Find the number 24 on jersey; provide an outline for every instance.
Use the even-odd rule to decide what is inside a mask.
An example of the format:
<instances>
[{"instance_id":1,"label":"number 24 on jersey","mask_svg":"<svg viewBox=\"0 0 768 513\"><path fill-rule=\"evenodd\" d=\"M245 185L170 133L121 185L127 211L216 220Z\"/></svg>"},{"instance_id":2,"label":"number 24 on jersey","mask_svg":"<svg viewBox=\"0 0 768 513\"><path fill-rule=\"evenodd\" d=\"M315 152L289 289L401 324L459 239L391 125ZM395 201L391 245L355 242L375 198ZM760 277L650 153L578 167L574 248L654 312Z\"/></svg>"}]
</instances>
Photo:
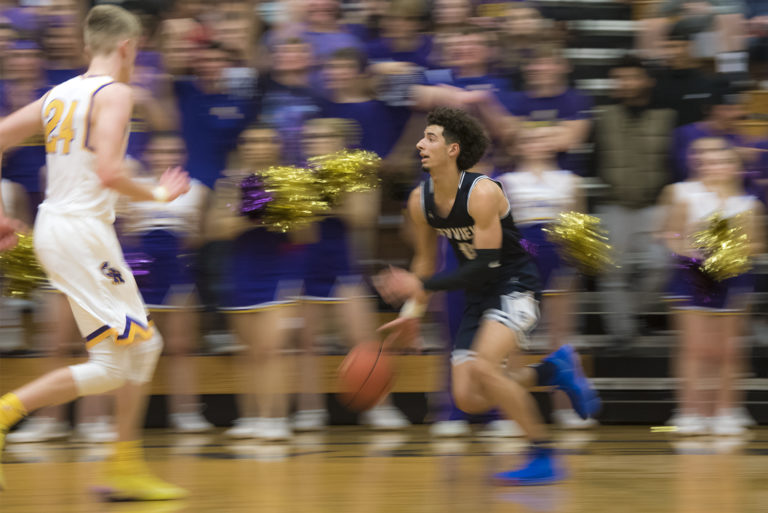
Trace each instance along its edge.
<instances>
[{"instance_id":1,"label":"number 24 on jersey","mask_svg":"<svg viewBox=\"0 0 768 513\"><path fill-rule=\"evenodd\" d=\"M53 99L45 108L44 115L46 120L45 129L46 153L56 153L60 150L62 154L67 155L70 151L71 144L75 137L75 133L73 129L73 123L76 110L78 105L78 101L73 101L68 109L64 101L57 99Z\"/></svg>"}]
</instances>

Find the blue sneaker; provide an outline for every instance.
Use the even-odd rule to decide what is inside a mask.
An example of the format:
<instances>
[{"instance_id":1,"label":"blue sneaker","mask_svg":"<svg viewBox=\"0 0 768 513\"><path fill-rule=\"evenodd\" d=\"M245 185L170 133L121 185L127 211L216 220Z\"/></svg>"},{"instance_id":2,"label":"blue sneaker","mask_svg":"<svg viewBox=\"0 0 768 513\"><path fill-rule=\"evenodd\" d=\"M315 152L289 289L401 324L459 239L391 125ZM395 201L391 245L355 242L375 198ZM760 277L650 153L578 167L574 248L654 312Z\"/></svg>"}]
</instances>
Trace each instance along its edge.
<instances>
[{"instance_id":1,"label":"blue sneaker","mask_svg":"<svg viewBox=\"0 0 768 513\"><path fill-rule=\"evenodd\" d=\"M556 388L564 391L568 396L576 413L583 419L591 418L600 410L601 402L596 390L592 386L590 382L584 375L577 353L571 345L567 344L563 346L543 360L554 364L557 369L553 384Z\"/></svg>"},{"instance_id":2,"label":"blue sneaker","mask_svg":"<svg viewBox=\"0 0 768 513\"><path fill-rule=\"evenodd\" d=\"M499 485L508 486L535 486L552 484L566 479L566 473L559 464L559 460L555 455L553 449L544 449L533 447L530 452L527 461L520 469L516 470L498 473L493 476L494 481Z\"/></svg>"}]
</instances>

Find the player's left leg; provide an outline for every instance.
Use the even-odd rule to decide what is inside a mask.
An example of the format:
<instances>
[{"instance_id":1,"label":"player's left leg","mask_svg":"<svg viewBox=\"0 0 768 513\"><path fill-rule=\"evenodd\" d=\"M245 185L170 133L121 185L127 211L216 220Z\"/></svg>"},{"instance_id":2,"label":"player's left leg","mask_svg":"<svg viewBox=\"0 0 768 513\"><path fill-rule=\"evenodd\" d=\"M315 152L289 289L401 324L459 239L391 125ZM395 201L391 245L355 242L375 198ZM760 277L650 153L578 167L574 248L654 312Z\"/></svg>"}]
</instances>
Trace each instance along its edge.
<instances>
[{"instance_id":1,"label":"player's left leg","mask_svg":"<svg viewBox=\"0 0 768 513\"><path fill-rule=\"evenodd\" d=\"M108 497L113 500L128 500L147 501L181 499L188 495L185 490L164 481L153 475L146 464L141 441L147 402L148 385L151 380L163 345L161 335L156 331L153 337L145 341L136 343L125 348L128 366L125 384L116 391L116 423L118 438L114 452L107 465L107 475Z\"/></svg>"}]
</instances>

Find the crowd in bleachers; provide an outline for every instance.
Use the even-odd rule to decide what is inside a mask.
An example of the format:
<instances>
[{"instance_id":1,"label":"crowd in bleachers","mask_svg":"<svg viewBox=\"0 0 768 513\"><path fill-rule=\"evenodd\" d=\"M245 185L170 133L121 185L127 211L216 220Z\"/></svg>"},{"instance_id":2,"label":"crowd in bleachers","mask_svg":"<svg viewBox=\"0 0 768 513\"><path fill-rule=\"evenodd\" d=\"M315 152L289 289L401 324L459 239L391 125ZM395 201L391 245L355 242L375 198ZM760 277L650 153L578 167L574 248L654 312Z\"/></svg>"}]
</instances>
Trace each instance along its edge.
<instances>
[{"instance_id":1,"label":"crowd in bleachers","mask_svg":"<svg viewBox=\"0 0 768 513\"><path fill-rule=\"evenodd\" d=\"M575 86L566 52L573 37L563 19L549 19L546 2L447 0L217 0L128 0L118 3L140 14L145 28L134 71L134 110L126 158L135 173L151 181L169 167L184 166L193 180L192 192L172 209L121 203L117 223L127 258L166 342L173 390L171 423L182 432L209 429L194 392L196 380L186 355L199 349L200 335L230 329L247 351L243 363L253 370L252 390L241 397L240 418L229 434L236 437L284 438L290 435L288 399L280 393L279 355L294 334L308 356L302 371L309 391L316 372L311 359L327 318L340 315L340 336L349 345L369 339L376 323L367 276L390 250L378 242L381 214L399 214L408 191L423 178L415 150L428 111L441 105L467 109L482 121L494 144L475 170L504 180L518 222L536 222L536 198L515 197L515 172L570 171L573 188L559 190L561 174L551 179L563 196L559 209L585 209L598 215L609 232L618 266L597 277L605 329L618 351L648 329L641 314L665 293L673 267L664 221L675 204L673 183L697 181L711 164L696 145L699 139L715 140L716 151L734 149L740 163L731 163L728 196L766 200L768 129L761 137L743 131L745 93L763 79L768 18L763 1L666 1L654 4L637 29L637 47L620 53L608 66L609 94L595 97ZM310 157L353 147L376 152L382 159L379 191L352 194L310 230L284 235L261 229L242 212L243 182L252 172L278 165L304 166ZM79 27L87 6L76 0L20 1L0 0L0 115L6 115L45 93L50 87L84 73L85 57ZM3 198L8 213L31 225L45 189L45 141L40 137L2 155ZM555 346L574 336L572 292L584 286L573 274L553 276L542 304ZM61 356L76 331L65 301L55 293L36 296L49 326L44 347ZM702 417L735 418L738 401L730 397L700 409L703 399L687 389L681 408L682 421L700 430ZM62 412L47 411L17 433L17 442L62 433ZM317 396L300 397L294 428L311 429L324 425L328 418ZM713 358L684 336L683 358L703 358L701 366L679 370L684 382L697 382ZM408 421L387 402L368 414L373 425L400 427ZM98 406L84 423L84 437L110 437ZM408 221L402 227L398 256L408 257ZM585 427L566 410L557 410L564 426ZM744 326L723 327L722 337L738 337ZM465 419L445 412L435 418L451 422ZM739 348L731 348L726 361L738 360ZM545 219L558 216L549 204ZM723 305L744 312L748 306Z\"/></svg>"}]
</instances>

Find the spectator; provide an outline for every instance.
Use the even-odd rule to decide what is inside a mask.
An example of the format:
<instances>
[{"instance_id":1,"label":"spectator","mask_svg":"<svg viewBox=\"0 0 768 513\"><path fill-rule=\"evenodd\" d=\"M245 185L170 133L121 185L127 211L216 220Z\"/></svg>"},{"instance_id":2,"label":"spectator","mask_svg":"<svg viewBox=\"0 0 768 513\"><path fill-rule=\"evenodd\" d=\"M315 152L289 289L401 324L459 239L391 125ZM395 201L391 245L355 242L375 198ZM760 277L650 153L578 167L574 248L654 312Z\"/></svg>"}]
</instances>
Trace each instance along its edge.
<instances>
[{"instance_id":1,"label":"spectator","mask_svg":"<svg viewBox=\"0 0 768 513\"><path fill-rule=\"evenodd\" d=\"M705 107L709 104L716 85L715 78L703 70L698 60L693 57L690 36L681 25L674 25L662 44L663 56L663 66L655 72L656 86L654 90L656 103L665 107L674 109L677 114L677 126L700 121L705 117Z\"/></svg>"},{"instance_id":2,"label":"spectator","mask_svg":"<svg viewBox=\"0 0 768 513\"><path fill-rule=\"evenodd\" d=\"M360 135L359 147L364 150L373 151L383 158L387 157L396 144L410 115L410 110L403 107L391 107L380 101L373 99L370 92L365 55L353 48L338 50L328 59L324 68L327 89L330 93L330 101L324 101L321 106L322 117L338 118L354 120L360 128Z\"/></svg>"},{"instance_id":3,"label":"spectator","mask_svg":"<svg viewBox=\"0 0 768 513\"><path fill-rule=\"evenodd\" d=\"M321 73L321 69L329 57L340 49L354 48L361 52L365 51L364 46L360 40L346 31L340 22L342 13L340 0L309 0L301 3L301 11L298 15L298 22L273 31L267 35L267 47L271 51L276 41L293 36L298 36L309 44L312 50L314 68L310 78L311 85L318 90L324 90L324 81Z\"/></svg>"},{"instance_id":4,"label":"spectator","mask_svg":"<svg viewBox=\"0 0 768 513\"><path fill-rule=\"evenodd\" d=\"M275 44L270 72L260 83L260 96L259 119L260 123L275 127L280 136L282 145L282 163L297 165L304 163L304 154L302 148L302 130L305 122L319 115L320 109L320 100L315 92L310 88L309 81L311 65L311 49L305 41L299 38L288 38Z\"/></svg>"},{"instance_id":5,"label":"spectator","mask_svg":"<svg viewBox=\"0 0 768 513\"><path fill-rule=\"evenodd\" d=\"M188 170L191 177L198 180L208 187L212 187L225 168L228 154L235 147L238 135L255 116L255 97L239 96L232 93L224 79L225 71L232 63L230 52L216 42L207 42L200 47L194 63L195 77L176 76L174 86L181 118L182 133L189 153L188 160Z\"/></svg>"},{"instance_id":6,"label":"spectator","mask_svg":"<svg viewBox=\"0 0 768 513\"><path fill-rule=\"evenodd\" d=\"M617 348L629 342L640 333L635 313L644 311L650 299L649 294L660 290L666 263L663 250L653 237L660 214L656 205L657 197L662 188L669 183L672 176L668 164L669 138L675 123L675 111L656 106L652 101L653 79L638 58L626 57L609 72L614 81L613 104L603 107L595 122L596 153L599 177L608 186L598 208L614 249L617 267L600 277L605 325Z\"/></svg>"},{"instance_id":7,"label":"spectator","mask_svg":"<svg viewBox=\"0 0 768 513\"><path fill-rule=\"evenodd\" d=\"M537 48L534 53L524 66L525 87L523 91L512 93L508 98L505 105L512 115L522 121L545 123L556 127L554 144L559 153L558 162L561 169L567 169L581 175L585 172L584 165L576 158L568 153L580 148L587 138L591 129L590 111L592 107L591 100L568 86L568 75L570 68L559 47L545 45Z\"/></svg>"},{"instance_id":8,"label":"spectator","mask_svg":"<svg viewBox=\"0 0 768 513\"><path fill-rule=\"evenodd\" d=\"M46 69L47 85L52 86L57 85L84 72L83 51L80 30L75 19L56 17L48 20L44 30L43 39L43 47L46 59Z\"/></svg>"},{"instance_id":9,"label":"spectator","mask_svg":"<svg viewBox=\"0 0 768 513\"><path fill-rule=\"evenodd\" d=\"M645 20L639 39L640 48L649 59L658 58L663 50L658 43L663 40L663 36L669 29L674 19L676 25L700 42L697 52L698 57L711 57L717 55L722 72L746 70L746 56L743 52L745 48L744 25L745 4L740 0L665 0L659 7L655 17ZM699 35L705 32L714 32L717 38L710 43Z\"/></svg>"},{"instance_id":10,"label":"spectator","mask_svg":"<svg viewBox=\"0 0 768 513\"><path fill-rule=\"evenodd\" d=\"M422 32L425 16L423 3L419 0L391 0L389 8L381 21L381 35L366 44L368 56L372 61L389 61L408 62L424 68L431 68L430 56L432 52L432 37Z\"/></svg>"},{"instance_id":11,"label":"spectator","mask_svg":"<svg viewBox=\"0 0 768 513\"><path fill-rule=\"evenodd\" d=\"M703 137L716 137L725 139L741 153L747 164L751 164L753 151L748 149L749 141L739 133L738 122L745 118L746 112L743 104L744 98L738 91L721 82L717 90L711 98L711 105L708 110L707 116L702 121L691 123L679 127L673 132L672 145L674 168L674 181L683 181L692 177L689 159L691 144L696 140Z\"/></svg>"},{"instance_id":12,"label":"spectator","mask_svg":"<svg viewBox=\"0 0 768 513\"><path fill-rule=\"evenodd\" d=\"M502 74L514 89L521 89L524 84L522 69L524 63L533 53L536 46L546 42L548 38L554 38L551 20L544 18L538 9L528 2L508 2L505 7L506 11L500 26L501 48L499 67Z\"/></svg>"}]
</instances>

